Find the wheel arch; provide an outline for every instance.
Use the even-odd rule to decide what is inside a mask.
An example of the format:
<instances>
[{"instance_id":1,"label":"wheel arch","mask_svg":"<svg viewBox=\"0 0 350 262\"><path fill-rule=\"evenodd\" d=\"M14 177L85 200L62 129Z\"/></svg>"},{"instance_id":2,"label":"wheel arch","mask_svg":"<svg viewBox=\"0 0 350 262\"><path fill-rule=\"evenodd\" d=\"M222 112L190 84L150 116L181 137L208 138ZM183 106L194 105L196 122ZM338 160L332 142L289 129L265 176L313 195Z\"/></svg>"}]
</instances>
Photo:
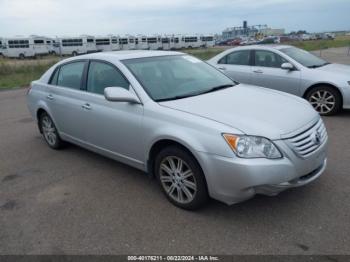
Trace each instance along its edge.
<instances>
[{"instance_id":1,"label":"wheel arch","mask_svg":"<svg viewBox=\"0 0 350 262\"><path fill-rule=\"evenodd\" d=\"M41 133L42 133L42 129L40 123L40 118L43 113L47 113L48 115L48 112L44 109L41 107L39 108L38 108L36 112L36 116L38 128L40 132Z\"/></svg>"},{"instance_id":2,"label":"wheel arch","mask_svg":"<svg viewBox=\"0 0 350 262\"><path fill-rule=\"evenodd\" d=\"M316 87L325 86L331 87L332 88L338 92L340 96L341 100L341 109L343 106L343 95L340 89L335 85L330 83L324 82L319 82L321 83L317 83L310 86L305 90L302 97L303 97L305 100L307 95L310 91L311 90Z\"/></svg>"},{"instance_id":3,"label":"wheel arch","mask_svg":"<svg viewBox=\"0 0 350 262\"><path fill-rule=\"evenodd\" d=\"M204 176L205 183L208 190L207 180L206 179L205 173L201 165L199 160L197 158L195 153L184 143L171 138L163 138L154 142L151 147L148 153L147 164L147 171L152 177L154 174L154 163L155 158L160 151L164 148L171 146L177 146L181 148L192 156L197 163L201 170Z\"/></svg>"},{"instance_id":4,"label":"wheel arch","mask_svg":"<svg viewBox=\"0 0 350 262\"><path fill-rule=\"evenodd\" d=\"M36 111L35 115L36 117L37 123L40 133L42 133L42 131L39 120L40 120L40 117L42 113L45 113L49 115L55 125L58 132L59 132L60 134L59 129L54 118L53 118L51 113L50 110L49 110L43 106L39 106Z\"/></svg>"}]
</instances>

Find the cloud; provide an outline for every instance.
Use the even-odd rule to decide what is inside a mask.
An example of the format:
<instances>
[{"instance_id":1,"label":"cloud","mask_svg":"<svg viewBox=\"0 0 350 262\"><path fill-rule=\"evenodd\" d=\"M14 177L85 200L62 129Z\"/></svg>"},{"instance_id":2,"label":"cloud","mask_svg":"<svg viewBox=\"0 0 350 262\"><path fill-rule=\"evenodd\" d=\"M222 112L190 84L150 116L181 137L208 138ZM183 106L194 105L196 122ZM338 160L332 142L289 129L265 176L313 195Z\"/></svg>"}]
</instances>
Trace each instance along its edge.
<instances>
[{"instance_id":1,"label":"cloud","mask_svg":"<svg viewBox=\"0 0 350 262\"><path fill-rule=\"evenodd\" d=\"M248 20L248 24L269 24L275 27L285 27L290 30L308 28L316 30L322 26L339 27L348 25L349 20L345 10L350 10L350 2L346 0L318 0L316 6L313 1L307 2L300 0L203 0L146 0L30 0L0 0L0 35L7 36L20 34L24 35L35 34L54 35L107 34L123 34L186 33L218 33L230 26L241 25L243 20ZM335 18L319 22L319 17L326 16Z\"/></svg>"}]
</instances>

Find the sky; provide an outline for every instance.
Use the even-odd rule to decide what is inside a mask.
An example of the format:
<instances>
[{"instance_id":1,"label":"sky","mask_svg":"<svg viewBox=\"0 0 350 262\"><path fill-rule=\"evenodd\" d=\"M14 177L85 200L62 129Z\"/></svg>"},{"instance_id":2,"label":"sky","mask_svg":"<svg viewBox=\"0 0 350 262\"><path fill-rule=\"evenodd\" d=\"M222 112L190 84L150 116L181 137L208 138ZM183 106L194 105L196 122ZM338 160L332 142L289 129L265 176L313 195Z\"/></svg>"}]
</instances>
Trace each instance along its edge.
<instances>
[{"instance_id":1,"label":"sky","mask_svg":"<svg viewBox=\"0 0 350 262\"><path fill-rule=\"evenodd\" d=\"M6 37L18 35L29 35L33 34L51 36L78 35L85 34L94 35L155 34L210 34L221 33L225 28L242 25L243 20L248 20L248 25L265 24L272 28L285 28L287 32L298 30L306 30L310 32L319 32L339 30L350 30L350 0L216 0L0 0L0 37Z\"/></svg>"}]
</instances>

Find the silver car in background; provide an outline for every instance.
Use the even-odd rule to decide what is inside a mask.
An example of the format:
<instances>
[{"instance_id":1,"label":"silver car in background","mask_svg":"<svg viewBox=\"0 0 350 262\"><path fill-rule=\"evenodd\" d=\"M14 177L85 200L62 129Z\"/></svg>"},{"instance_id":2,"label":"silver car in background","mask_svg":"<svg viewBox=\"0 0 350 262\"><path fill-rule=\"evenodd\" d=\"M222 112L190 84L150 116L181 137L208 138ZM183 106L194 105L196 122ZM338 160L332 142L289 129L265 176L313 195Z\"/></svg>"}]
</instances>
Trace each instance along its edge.
<instances>
[{"instance_id":1,"label":"silver car in background","mask_svg":"<svg viewBox=\"0 0 350 262\"><path fill-rule=\"evenodd\" d=\"M229 204L240 202L258 194L275 195L288 188L306 185L320 176L326 167L327 132L319 114L303 99L284 93L248 85L238 84L213 67L194 57L178 52L150 51L120 51L85 55L64 60L53 66L38 80L33 82L27 96L28 107L48 145L55 149L61 148L65 141L73 143L149 173L156 177L165 195L173 204L186 209L195 209L205 204L209 196Z\"/></svg>"},{"instance_id":2,"label":"silver car in background","mask_svg":"<svg viewBox=\"0 0 350 262\"><path fill-rule=\"evenodd\" d=\"M284 45L268 46L257 45L253 46L240 47L229 49L219 54L208 61L210 63L232 78L242 83L261 86L293 94L304 98L309 101L314 108L322 115L331 115L336 114L341 108L350 109L350 66L330 63L306 51L295 47Z\"/></svg>"}]
</instances>

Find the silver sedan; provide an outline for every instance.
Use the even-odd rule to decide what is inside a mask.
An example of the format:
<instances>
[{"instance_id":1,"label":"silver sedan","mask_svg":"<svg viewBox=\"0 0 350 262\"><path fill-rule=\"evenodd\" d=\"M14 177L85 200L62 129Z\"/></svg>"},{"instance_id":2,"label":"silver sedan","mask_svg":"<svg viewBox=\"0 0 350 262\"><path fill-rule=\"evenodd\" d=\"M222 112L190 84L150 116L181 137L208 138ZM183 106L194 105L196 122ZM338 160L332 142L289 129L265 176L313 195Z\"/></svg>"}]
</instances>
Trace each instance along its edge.
<instances>
[{"instance_id":1,"label":"silver sedan","mask_svg":"<svg viewBox=\"0 0 350 262\"><path fill-rule=\"evenodd\" d=\"M173 204L186 209L195 209L205 204L209 196L229 204L240 202L258 194L275 195L288 188L306 185L320 176L326 167L326 155L327 135L325 127L318 113L303 99L284 93L248 85L238 84L215 68L200 60L180 52L148 51L122 51L84 55L64 60L53 66L38 80L33 82L27 96L28 107L47 143L53 149L62 148L67 141L145 171L156 177L165 195Z\"/></svg>"},{"instance_id":2,"label":"silver sedan","mask_svg":"<svg viewBox=\"0 0 350 262\"><path fill-rule=\"evenodd\" d=\"M286 45L266 46L257 45L255 46L239 47L230 49L223 52L212 58L208 62L213 65L232 78L242 83L261 86L293 94L304 98L309 101L314 108L322 115L330 115L335 114L342 108L350 109L350 66L330 63L308 52L298 48Z\"/></svg>"}]
</instances>

